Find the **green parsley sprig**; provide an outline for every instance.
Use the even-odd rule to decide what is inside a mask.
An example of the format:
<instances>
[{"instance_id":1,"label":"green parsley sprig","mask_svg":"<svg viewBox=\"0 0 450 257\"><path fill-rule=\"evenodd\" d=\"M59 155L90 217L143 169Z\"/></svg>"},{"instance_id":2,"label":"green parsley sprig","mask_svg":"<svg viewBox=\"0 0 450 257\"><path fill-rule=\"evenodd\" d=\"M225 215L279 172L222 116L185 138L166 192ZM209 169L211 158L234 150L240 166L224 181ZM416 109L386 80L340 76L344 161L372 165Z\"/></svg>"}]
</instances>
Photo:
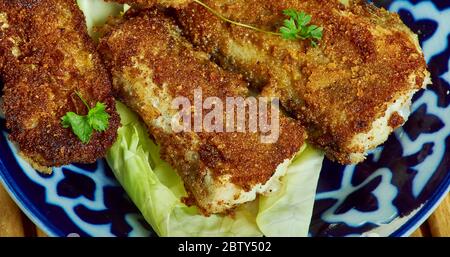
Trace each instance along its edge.
<instances>
[{"instance_id":1,"label":"green parsley sprig","mask_svg":"<svg viewBox=\"0 0 450 257\"><path fill-rule=\"evenodd\" d=\"M280 29L281 35L284 39L291 40L303 39L301 40L311 39L311 43L315 48L317 45L317 41L321 40L323 33L323 28L315 25L309 25L312 17L304 12L299 12L293 9L284 10L283 14L291 18L284 21L284 26Z\"/></svg>"},{"instance_id":2,"label":"green parsley sprig","mask_svg":"<svg viewBox=\"0 0 450 257\"><path fill-rule=\"evenodd\" d=\"M280 28L279 32L267 31L263 29L255 27L251 25L246 24L231 20L226 17L206 4L199 0L194 0L192 1L202 6L216 16L222 20L231 24L271 35L280 36L284 39L289 40L311 40L311 44L314 48L318 45L318 41L322 40L323 32L323 28L316 25L309 25L311 21L312 16L294 9L288 9L283 11L283 14L289 17L289 19L284 20L284 26Z\"/></svg>"},{"instance_id":3,"label":"green parsley sprig","mask_svg":"<svg viewBox=\"0 0 450 257\"><path fill-rule=\"evenodd\" d=\"M86 101L79 92L74 92L80 99L87 108L89 113L86 115L80 115L73 112L67 112L61 119L62 126L65 128L71 128L73 132L80 140L84 144L88 144L91 138L94 131L103 132L107 130L109 126L109 121L110 115L106 111L106 105L98 101L93 109L88 105Z\"/></svg>"}]
</instances>

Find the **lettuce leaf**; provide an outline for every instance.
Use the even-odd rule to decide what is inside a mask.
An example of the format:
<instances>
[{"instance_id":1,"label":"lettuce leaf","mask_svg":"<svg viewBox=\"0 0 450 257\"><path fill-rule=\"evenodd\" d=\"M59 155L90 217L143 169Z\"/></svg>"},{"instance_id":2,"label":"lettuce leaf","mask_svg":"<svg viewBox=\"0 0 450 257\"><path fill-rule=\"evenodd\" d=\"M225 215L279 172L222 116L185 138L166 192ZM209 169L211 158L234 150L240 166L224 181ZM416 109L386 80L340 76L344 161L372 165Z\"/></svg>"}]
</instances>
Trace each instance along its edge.
<instances>
[{"instance_id":1,"label":"lettuce leaf","mask_svg":"<svg viewBox=\"0 0 450 257\"><path fill-rule=\"evenodd\" d=\"M138 116L118 101L116 105L121 118L122 127L118 130L118 140L108 152L107 161L116 177L148 222L159 236L263 236L279 236L283 235L306 236L308 231L314 200L315 190L323 158L323 154L309 147L303 153L296 157L288 168L286 177L282 179L281 191L268 197L260 197L260 200L242 206L237 209L234 216L212 215L208 217L201 215L196 207L189 207L181 202L180 198L187 195L180 178L172 168L159 157L159 148L149 137L145 126L140 121Z\"/></svg>"},{"instance_id":2,"label":"lettuce leaf","mask_svg":"<svg viewBox=\"0 0 450 257\"><path fill-rule=\"evenodd\" d=\"M312 214L317 184L324 157L322 152L315 150L311 147L307 147L291 164L288 168L287 174L282 179L282 185L280 190L269 196L261 196L259 200L259 211L257 217L257 225L264 235L269 236L305 236L308 234L310 221Z\"/></svg>"}]
</instances>

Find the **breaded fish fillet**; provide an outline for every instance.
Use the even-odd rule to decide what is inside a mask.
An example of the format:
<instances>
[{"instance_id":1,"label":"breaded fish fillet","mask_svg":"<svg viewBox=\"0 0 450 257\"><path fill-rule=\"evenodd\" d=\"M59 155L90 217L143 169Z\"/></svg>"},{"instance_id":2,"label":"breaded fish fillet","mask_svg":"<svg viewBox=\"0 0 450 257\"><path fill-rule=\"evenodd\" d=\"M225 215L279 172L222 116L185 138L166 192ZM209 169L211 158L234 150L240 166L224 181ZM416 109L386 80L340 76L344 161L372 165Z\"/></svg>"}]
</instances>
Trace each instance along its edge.
<instances>
[{"instance_id":1,"label":"breaded fish fillet","mask_svg":"<svg viewBox=\"0 0 450 257\"><path fill-rule=\"evenodd\" d=\"M10 131L10 139L17 143L23 156L37 169L44 172L51 172L50 167L73 163L91 163L102 157L115 140L120 118L115 111L115 101L112 95L111 84L107 73L87 33L83 14L78 8L75 0L1 0L0 5L0 73L5 84L3 108L5 112L7 127ZM68 129L62 127L61 119L69 110L84 115L87 109L75 94L75 90L79 92L92 107L98 102L106 103L110 119L109 129L103 133L94 133L89 144L84 144Z\"/></svg>"},{"instance_id":2,"label":"breaded fish fillet","mask_svg":"<svg viewBox=\"0 0 450 257\"><path fill-rule=\"evenodd\" d=\"M283 14L283 10L288 9L303 11L313 16L311 23L323 27L323 37L318 46L313 48L309 40L289 41L280 37L258 32L223 22L200 5L194 3L178 11L178 19L187 36L194 44L210 54L223 67L244 74L247 80L264 94L279 97L283 106L306 126L310 142L326 151L328 157L343 164L356 163L363 161L367 152L385 141L393 130L403 125L409 116L411 100L413 94L430 83L429 74L417 37L403 24L398 15L387 12L363 1L345 1L347 6L335 0L287 0L283 1L273 0L205 0L204 2L226 17L239 22L252 25L270 31L278 31L286 18Z\"/></svg>"},{"instance_id":3,"label":"breaded fish fillet","mask_svg":"<svg viewBox=\"0 0 450 257\"><path fill-rule=\"evenodd\" d=\"M226 97L248 97L247 85L238 75L224 71L208 59L205 53L194 50L191 44L180 35L179 29L173 21L157 10L145 10L140 13L128 14L125 21L112 26L100 41L99 49L112 73L114 89L118 97L142 117L156 141L161 147L161 157L172 165L183 179L186 188L199 206L206 214L223 212L239 204L254 200L257 193L265 193L275 189L279 178L284 174L290 161L303 145L305 134L301 126L293 120L280 116L280 135L277 143L265 144L260 141L261 132L251 133L226 132L222 133L210 132L188 132L174 133L171 122L178 111L171 108L172 101L177 97L185 97L194 103L194 89L201 89L204 97L216 97L224 102Z\"/></svg>"},{"instance_id":4,"label":"breaded fish fillet","mask_svg":"<svg viewBox=\"0 0 450 257\"><path fill-rule=\"evenodd\" d=\"M109 0L107 1L115 2L123 4L128 4L137 7L145 7L147 8L152 7L156 5L160 5L166 7L170 7L179 8L184 7L188 4L192 2L192 0Z\"/></svg>"}]
</instances>

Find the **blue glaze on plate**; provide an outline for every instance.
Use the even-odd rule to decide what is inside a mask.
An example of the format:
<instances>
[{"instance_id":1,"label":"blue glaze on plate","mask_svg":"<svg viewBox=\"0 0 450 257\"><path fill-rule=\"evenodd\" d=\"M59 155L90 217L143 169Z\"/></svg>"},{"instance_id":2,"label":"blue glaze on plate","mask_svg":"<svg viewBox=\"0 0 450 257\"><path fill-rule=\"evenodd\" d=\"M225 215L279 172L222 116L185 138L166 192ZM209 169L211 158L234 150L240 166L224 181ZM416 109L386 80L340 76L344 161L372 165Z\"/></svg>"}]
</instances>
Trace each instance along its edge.
<instances>
[{"instance_id":1,"label":"blue glaze on plate","mask_svg":"<svg viewBox=\"0 0 450 257\"><path fill-rule=\"evenodd\" d=\"M419 35L432 76L434 84L414 97L413 112L407 124L393 134L384 145L373 151L365 162L356 166L341 166L329 161L325 161L319 182L310 232L310 236L406 236L422 223L434 209L442 198L448 194L450 183L450 47L450 1L404 1L372 1L399 14L404 22ZM53 175L45 176L38 174L25 162L18 157L14 145L7 140L7 133L4 120L0 118L0 173L1 181L25 213L48 234L55 236L65 236L74 233L84 236L147 236L155 234L145 222L135 207L115 180L106 163L102 160L93 165L72 165L55 169Z\"/></svg>"}]
</instances>

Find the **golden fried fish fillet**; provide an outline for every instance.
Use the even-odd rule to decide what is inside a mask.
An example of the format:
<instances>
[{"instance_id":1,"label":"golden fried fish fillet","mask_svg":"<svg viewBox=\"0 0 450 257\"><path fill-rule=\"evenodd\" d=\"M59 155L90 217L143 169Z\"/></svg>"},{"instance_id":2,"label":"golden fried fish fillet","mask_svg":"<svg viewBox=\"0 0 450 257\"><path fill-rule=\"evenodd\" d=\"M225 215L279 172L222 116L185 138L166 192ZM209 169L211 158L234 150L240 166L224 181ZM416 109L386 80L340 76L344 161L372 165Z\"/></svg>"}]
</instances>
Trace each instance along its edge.
<instances>
[{"instance_id":1,"label":"golden fried fish fillet","mask_svg":"<svg viewBox=\"0 0 450 257\"><path fill-rule=\"evenodd\" d=\"M202 89L203 98L216 97L224 102L226 97L245 97L249 95L247 85L238 75L225 71L209 60L205 53L194 50L191 44L180 35L179 29L172 20L156 9L127 14L124 21L112 25L100 41L99 50L111 72L113 79L113 87L117 96L141 116L148 128L150 133L161 147L161 157L172 165L183 179L185 186L199 207L207 214L224 212L238 205L255 199L257 193L265 193L275 189L279 179L285 172L290 161L303 145L305 133L301 126L294 120L281 116L279 138L275 143L264 144L260 142L261 131L253 133L223 132L188 132L175 133L171 125L177 111L171 108L171 102L177 97L185 97L194 103L194 89Z\"/></svg>"},{"instance_id":2,"label":"golden fried fish fillet","mask_svg":"<svg viewBox=\"0 0 450 257\"><path fill-rule=\"evenodd\" d=\"M0 73L4 83L3 109L6 117L7 127L10 131L10 139L17 143L23 156L37 169L44 172L50 172L52 166L59 166L71 163L91 163L104 156L106 151L115 141L120 119L115 111L115 101L112 95L111 84L107 73L87 32L83 14L78 8L75 0L2 0L0 4ZM103 133L94 133L89 144L84 144L68 129L62 127L61 119L69 110L84 115L87 109L75 94L75 90L79 92L92 107L98 102L106 103L110 118L109 129Z\"/></svg>"},{"instance_id":3,"label":"golden fried fish fillet","mask_svg":"<svg viewBox=\"0 0 450 257\"><path fill-rule=\"evenodd\" d=\"M137 7L145 7L147 8L152 7L156 5L160 5L166 7L170 7L179 8L184 7L188 4L192 2L192 0L107 0L110 1L115 2L123 4L128 4Z\"/></svg>"},{"instance_id":4,"label":"golden fried fish fillet","mask_svg":"<svg viewBox=\"0 0 450 257\"><path fill-rule=\"evenodd\" d=\"M364 160L367 151L376 147L385 141L393 130L403 125L409 116L411 100L413 94L430 83L429 74L417 37L403 24L398 15L387 12L363 1L347 1L343 4L335 0L287 0L283 1L273 0L205 0L204 2L223 15L233 20L258 27L270 31L278 31L286 18L283 14L284 9L293 9L313 15L311 23L323 27L323 37L317 48L312 46L309 40L288 41L276 36L258 32L226 23L221 20L196 3L178 11L178 19L185 34L194 44L211 55L224 68L242 73L252 85L264 94L279 97L283 106L306 126L310 142L326 151L327 156L344 164L357 163Z\"/></svg>"}]
</instances>

